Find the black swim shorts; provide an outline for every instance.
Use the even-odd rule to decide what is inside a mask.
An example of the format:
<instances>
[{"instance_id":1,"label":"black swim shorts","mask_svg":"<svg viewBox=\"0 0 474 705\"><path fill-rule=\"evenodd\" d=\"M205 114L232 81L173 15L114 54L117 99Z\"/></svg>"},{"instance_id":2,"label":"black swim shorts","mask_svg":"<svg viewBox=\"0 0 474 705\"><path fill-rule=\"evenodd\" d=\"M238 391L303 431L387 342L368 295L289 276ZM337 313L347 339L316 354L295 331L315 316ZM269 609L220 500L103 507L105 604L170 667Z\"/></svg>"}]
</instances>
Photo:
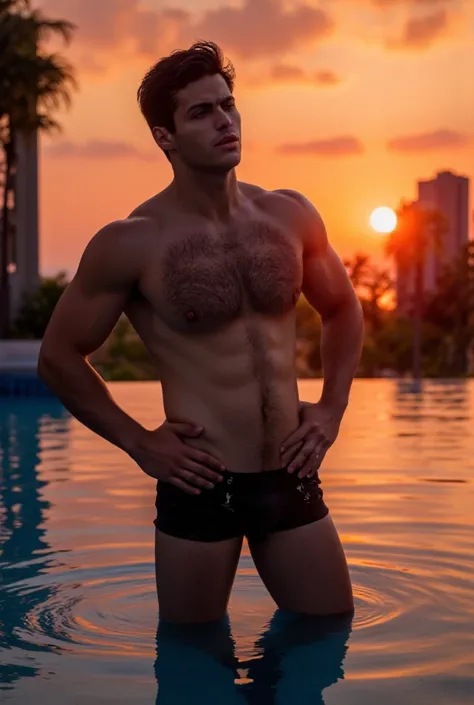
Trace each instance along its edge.
<instances>
[{"instance_id":1,"label":"black swim shorts","mask_svg":"<svg viewBox=\"0 0 474 705\"><path fill-rule=\"evenodd\" d=\"M162 532L177 537L198 541L210 542L245 536L251 541L262 540L269 533L293 528L317 521L328 514L318 476L300 479L285 468L253 473L240 473L225 471L223 481L215 485L213 489L202 489L200 495L192 495L168 483L158 481L156 501L157 516L153 524Z\"/></svg>"}]
</instances>

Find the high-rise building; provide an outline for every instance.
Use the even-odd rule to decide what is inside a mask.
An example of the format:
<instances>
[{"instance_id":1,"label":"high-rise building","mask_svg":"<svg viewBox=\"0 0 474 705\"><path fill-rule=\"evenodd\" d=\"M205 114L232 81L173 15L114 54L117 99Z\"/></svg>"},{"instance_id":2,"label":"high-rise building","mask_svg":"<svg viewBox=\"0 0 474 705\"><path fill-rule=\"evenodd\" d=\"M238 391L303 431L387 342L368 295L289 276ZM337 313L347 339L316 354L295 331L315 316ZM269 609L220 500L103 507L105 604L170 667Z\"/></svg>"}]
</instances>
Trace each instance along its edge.
<instances>
[{"instance_id":1,"label":"high-rise building","mask_svg":"<svg viewBox=\"0 0 474 705\"><path fill-rule=\"evenodd\" d=\"M423 206L440 211L448 221L439 252L432 248L427 254L424 276L424 283L425 291L430 292L435 290L437 280L443 267L459 255L469 238L469 178L446 171L438 173L434 180L418 181L418 197L417 202ZM397 273L397 305L400 310L408 310L413 292L413 275Z\"/></svg>"},{"instance_id":2,"label":"high-rise building","mask_svg":"<svg viewBox=\"0 0 474 705\"><path fill-rule=\"evenodd\" d=\"M450 172L440 172L434 180L418 182L418 201L422 204L439 210L447 218L447 229L439 252L431 251L427 259L425 275L425 285L427 290L431 291L435 289L437 279L441 272L443 264L451 261L459 255L463 247L467 243L469 235L469 178L455 175Z\"/></svg>"}]
</instances>

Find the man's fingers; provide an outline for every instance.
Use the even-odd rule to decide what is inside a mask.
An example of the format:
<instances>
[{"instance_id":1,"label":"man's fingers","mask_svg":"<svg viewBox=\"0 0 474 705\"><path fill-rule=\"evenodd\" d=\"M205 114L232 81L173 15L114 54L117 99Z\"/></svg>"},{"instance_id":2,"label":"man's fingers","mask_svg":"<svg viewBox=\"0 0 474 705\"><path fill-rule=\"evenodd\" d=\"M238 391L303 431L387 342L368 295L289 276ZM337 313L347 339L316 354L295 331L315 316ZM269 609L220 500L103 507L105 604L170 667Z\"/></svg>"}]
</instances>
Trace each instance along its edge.
<instances>
[{"instance_id":1,"label":"man's fingers","mask_svg":"<svg viewBox=\"0 0 474 705\"><path fill-rule=\"evenodd\" d=\"M184 481L178 477L174 476L167 480L168 483L173 485L184 491L189 494L196 495L200 494L201 490L195 487L188 484Z\"/></svg>"},{"instance_id":2,"label":"man's fingers","mask_svg":"<svg viewBox=\"0 0 474 705\"><path fill-rule=\"evenodd\" d=\"M212 489L214 486L214 484L197 473L192 471L187 470L183 468L179 468L176 472L178 476L189 484L207 489Z\"/></svg>"},{"instance_id":3,"label":"man's fingers","mask_svg":"<svg viewBox=\"0 0 474 705\"><path fill-rule=\"evenodd\" d=\"M317 472L320 466L323 456L321 452L314 450L307 458L305 462L302 464L301 468L298 473L298 478L311 477Z\"/></svg>"},{"instance_id":4,"label":"man's fingers","mask_svg":"<svg viewBox=\"0 0 474 705\"><path fill-rule=\"evenodd\" d=\"M308 457L313 451L316 444L316 441L312 439L308 439L304 444L302 448L296 456L291 462L287 469L290 473L299 469L304 463Z\"/></svg>"},{"instance_id":5,"label":"man's fingers","mask_svg":"<svg viewBox=\"0 0 474 705\"><path fill-rule=\"evenodd\" d=\"M281 455L281 461L283 468L294 458L296 453L303 445L304 441L302 440L293 446L289 448L287 448L285 452Z\"/></svg>"},{"instance_id":6,"label":"man's fingers","mask_svg":"<svg viewBox=\"0 0 474 705\"><path fill-rule=\"evenodd\" d=\"M303 478L307 476L309 477L312 471L312 469L314 465L314 456L311 454L302 467L298 473L298 478L302 479Z\"/></svg>"},{"instance_id":7,"label":"man's fingers","mask_svg":"<svg viewBox=\"0 0 474 705\"><path fill-rule=\"evenodd\" d=\"M307 477L312 477L316 474L319 469L327 451L331 444L326 441L316 447L311 456L309 460L311 467Z\"/></svg>"},{"instance_id":8,"label":"man's fingers","mask_svg":"<svg viewBox=\"0 0 474 705\"><path fill-rule=\"evenodd\" d=\"M186 460L182 461L181 467L186 470L190 471L214 483L218 483L222 481L223 478L222 473L217 473L212 470L197 463L189 459L184 459Z\"/></svg>"},{"instance_id":9,"label":"man's fingers","mask_svg":"<svg viewBox=\"0 0 474 705\"><path fill-rule=\"evenodd\" d=\"M309 431L311 431L313 427L307 422L305 422L299 426L297 430L286 439L281 445L280 451L284 453L287 448L294 445L305 438Z\"/></svg>"}]
</instances>

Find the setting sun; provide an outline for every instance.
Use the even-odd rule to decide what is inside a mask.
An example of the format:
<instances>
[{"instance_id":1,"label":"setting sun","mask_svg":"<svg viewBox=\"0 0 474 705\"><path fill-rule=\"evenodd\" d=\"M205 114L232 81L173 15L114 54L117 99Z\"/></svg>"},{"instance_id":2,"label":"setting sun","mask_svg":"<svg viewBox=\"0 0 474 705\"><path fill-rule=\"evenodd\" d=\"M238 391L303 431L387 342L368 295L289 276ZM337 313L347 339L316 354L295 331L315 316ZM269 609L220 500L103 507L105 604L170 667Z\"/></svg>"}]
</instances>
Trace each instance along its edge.
<instances>
[{"instance_id":1,"label":"setting sun","mask_svg":"<svg viewBox=\"0 0 474 705\"><path fill-rule=\"evenodd\" d=\"M391 232L395 229L397 222L397 217L395 211L388 207L379 207L373 211L370 217L370 224L375 231L379 233L386 234Z\"/></svg>"}]
</instances>

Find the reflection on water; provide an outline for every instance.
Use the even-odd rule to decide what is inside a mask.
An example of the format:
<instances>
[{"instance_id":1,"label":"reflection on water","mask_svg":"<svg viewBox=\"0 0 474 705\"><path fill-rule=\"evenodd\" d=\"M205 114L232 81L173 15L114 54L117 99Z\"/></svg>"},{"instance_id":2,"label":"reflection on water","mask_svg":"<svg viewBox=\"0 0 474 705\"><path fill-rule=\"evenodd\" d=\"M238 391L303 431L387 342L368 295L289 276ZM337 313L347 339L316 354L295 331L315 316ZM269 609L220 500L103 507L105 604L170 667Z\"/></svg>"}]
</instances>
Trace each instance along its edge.
<instances>
[{"instance_id":1,"label":"reflection on water","mask_svg":"<svg viewBox=\"0 0 474 705\"><path fill-rule=\"evenodd\" d=\"M158 621L153 564L154 482L142 473L128 457L88 431L51 400L15 402L0 407L0 700L6 703L28 705L44 698L48 705L65 704L65 693L73 692L79 705L128 702L138 704L228 703L357 705L361 703L454 705L472 703L474 691L474 436L472 432L474 384L470 381L428 383L421 394L413 394L401 383L389 380L356 381L351 404L343 422L337 444L330 450L321 471L326 497L346 550L354 587L356 608L354 618L345 622L300 619L276 610L258 576L245 543L226 621L190 631ZM112 387L119 404L150 429L164 420L159 384L125 384ZM317 401L320 391L319 381L300 380L300 398Z\"/></svg>"},{"instance_id":2,"label":"reflection on water","mask_svg":"<svg viewBox=\"0 0 474 705\"><path fill-rule=\"evenodd\" d=\"M156 705L189 705L199 703L218 703L222 705L235 705L247 703L251 705L289 705L297 702L301 705L324 705L322 691L344 677L343 662L351 629L352 616L342 616L327 618L304 618L277 610L255 643L253 657L239 660L235 652L235 644L228 619L207 625L191 628L160 622L157 633L157 657L155 663L155 672L158 685Z\"/></svg>"},{"instance_id":3,"label":"reflection on water","mask_svg":"<svg viewBox=\"0 0 474 705\"><path fill-rule=\"evenodd\" d=\"M45 515L51 504L42 497L42 490L47 483L40 479L38 471L41 435L48 426L54 428L59 442L69 422L69 416L60 404L50 400L37 404L33 402L16 404L9 404L9 409L0 407L0 446L2 450L0 469L0 534L2 579L1 583L0 622L2 626L0 634L0 649L23 649L31 652L55 649L53 644L39 644L23 638L23 628L27 625L29 616L35 609L53 599L56 588L48 584L19 592L14 587L27 584L45 572L50 564L51 548L45 537ZM0 667L0 678L2 683L10 684L20 677L38 675L38 669L32 665L3 663L3 658Z\"/></svg>"}]
</instances>

